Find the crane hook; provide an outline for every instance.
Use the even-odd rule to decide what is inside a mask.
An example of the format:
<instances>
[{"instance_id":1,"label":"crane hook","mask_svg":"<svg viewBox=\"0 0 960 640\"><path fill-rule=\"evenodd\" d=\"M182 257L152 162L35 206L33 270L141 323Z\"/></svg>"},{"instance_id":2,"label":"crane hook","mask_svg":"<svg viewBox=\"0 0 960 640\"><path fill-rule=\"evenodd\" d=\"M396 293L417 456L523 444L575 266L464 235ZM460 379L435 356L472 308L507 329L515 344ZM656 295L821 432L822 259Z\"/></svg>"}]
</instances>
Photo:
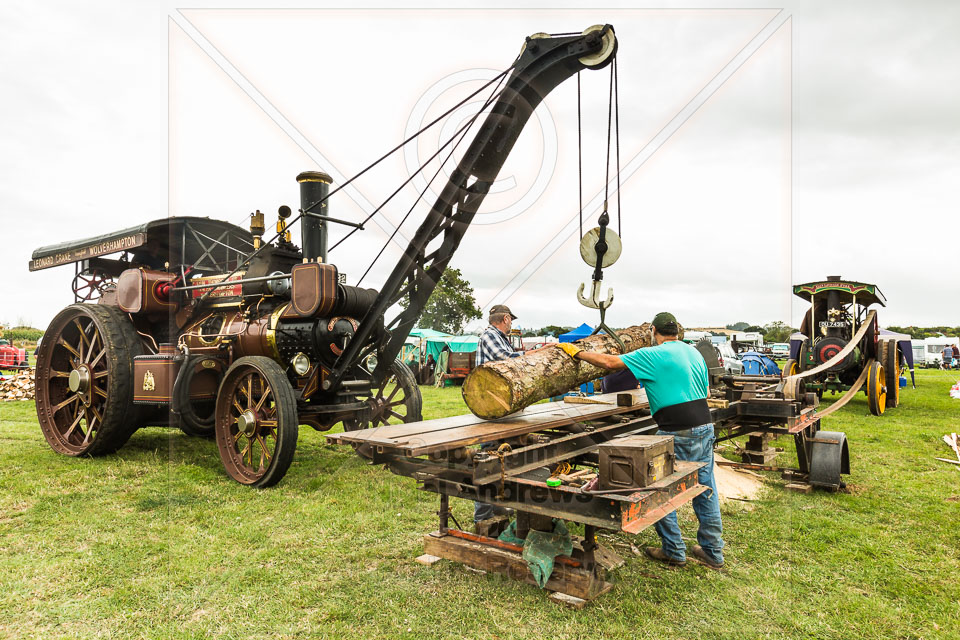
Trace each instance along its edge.
<instances>
[{"instance_id":1,"label":"crane hook","mask_svg":"<svg viewBox=\"0 0 960 640\"><path fill-rule=\"evenodd\" d=\"M605 301L600 301L600 291L602 284L602 280L593 280L590 298L583 295L586 286L583 282L579 286L577 295L579 303L589 308L604 310L610 306L614 299L614 294L612 288L608 288L607 297Z\"/></svg>"}]
</instances>

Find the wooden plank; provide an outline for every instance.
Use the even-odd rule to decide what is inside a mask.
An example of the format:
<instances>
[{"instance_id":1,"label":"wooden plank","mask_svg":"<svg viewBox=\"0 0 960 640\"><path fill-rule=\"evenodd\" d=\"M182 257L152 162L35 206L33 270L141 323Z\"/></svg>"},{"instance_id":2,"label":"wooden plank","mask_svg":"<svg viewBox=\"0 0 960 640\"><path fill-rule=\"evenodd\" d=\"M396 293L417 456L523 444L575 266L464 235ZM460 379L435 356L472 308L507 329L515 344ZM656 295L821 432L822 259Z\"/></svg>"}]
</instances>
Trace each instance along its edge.
<instances>
[{"instance_id":1,"label":"wooden plank","mask_svg":"<svg viewBox=\"0 0 960 640\"><path fill-rule=\"evenodd\" d=\"M559 592L550 593L549 599L554 602L577 610L583 609L587 602L587 600Z\"/></svg>"},{"instance_id":2,"label":"wooden plank","mask_svg":"<svg viewBox=\"0 0 960 640\"><path fill-rule=\"evenodd\" d=\"M526 583L536 585L532 575L520 553L506 550L450 536L437 537L427 534L424 538L424 550L428 554L455 561L477 569L496 572ZM582 568L571 567L560 563L555 563L553 572L544 589L563 593L585 600L591 600L612 588L611 584L596 577L593 573Z\"/></svg>"},{"instance_id":3,"label":"wooden plank","mask_svg":"<svg viewBox=\"0 0 960 640\"><path fill-rule=\"evenodd\" d=\"M468 426L497 424L512 425L517 420L534 415L570 409L561 402L552 402L533 405L519 412L497 420L485 420L472 414L381 427L370 429L327 435L327 441L335 444L354 443L376 443L385 444L401 442L403 438ZM640 389L622 393L629 393L634 398L634 405L630 410L634 410L647 401L645 390ZM615 404L617 393L601 394L591 397L605 404Z\"/></svg>"},{"instance_id":4,"label":"wooden plank","mask_svg":"<svg viewBox=\"0 0 960 640\"><path fill-rule=\"evenodd\" d=\"M624 408L607 405L575 405L560 412L529 416L510 424L497 424L477 425L431 434L426 434L421 438L413 438L394 447L401 450L403 455L412 457L501 439L505 439L538 431L565 426L577 422L606 417L624 412Z\"/></svg>"},{"instance_id":5,"label":"wooden plank","mask_svg":"<svg viewBox=\"0 0 960 640\"><path fill-rule=\"evenodd\" d=\"M615 405L616 394L606 394L595 397L604 400L604 404L567 406L562 403L548 403L549 410L539 412L532 415L521 412L506 418L425 433L418 439L425 447L437 443L453 443L462 439L479 438L468 444L496 439L499 434L505 434L499 437L511 437L517 435L574 423L578 421L587 420L638 410L647 406L644 392L641 401L630 407L619 407Z\"/></svg>"},{"instance_id":6,"label":"wooden plank","mask_svg":"<svg viewBox=\"0 0 960 640\"><path fill-rule=\"evenodd\" d=\"M405 437L417 436L421 434L466 426L491 423L495 424L508 422L519 417L555 411L562 403L545 403L532 406L507 418L494 421L488 421L471 414L380 427L348 432L326 435L328 441L335 444L350 443L365 443L375 441L388 442L401 440Z\"/></svg>"},{"instance_id":7,"label":"wooden plank","mask_svg":"<svg viewBox=\"0 0 960 640\"><path fill-rule=\"evenodd\" d=\"M426 566L430 566L442 559L438 556L433 555L429 554L423 554L417 557L415 561Z\"/></svg>"},{"instance_id":8,"label":"wooden plank","mask_svg":"<svg viewBox=\"0 0 960 640\"><path fill-rule=\"evenodd\" d=\"M345 433L327 436L329 442L337 444L353 443L374 445L386 449L402 450L403 455L414 456L531 433L536 431L568 425L580 421L595 419L638 410L647 406L643 404L630 407L619 407L612 405L585 405L565 406L561 403L548 403L547 409L531 414L518 414L509 418L455 426L451 419L441 419L447 422L439 427L416 433L391 437L397 427L415 427L425 423L413 423Z\"/></svg>"},{"instance_id":9,"label":"wooden plank","mask_svg":"<svg viewBox=\"0 0 960 640\"><path fill-rule=\"evenodd\" d=\"M569 404L608 404L610 403L587 396L565 396L562 403Z\"/></svg>"}]
</instances>

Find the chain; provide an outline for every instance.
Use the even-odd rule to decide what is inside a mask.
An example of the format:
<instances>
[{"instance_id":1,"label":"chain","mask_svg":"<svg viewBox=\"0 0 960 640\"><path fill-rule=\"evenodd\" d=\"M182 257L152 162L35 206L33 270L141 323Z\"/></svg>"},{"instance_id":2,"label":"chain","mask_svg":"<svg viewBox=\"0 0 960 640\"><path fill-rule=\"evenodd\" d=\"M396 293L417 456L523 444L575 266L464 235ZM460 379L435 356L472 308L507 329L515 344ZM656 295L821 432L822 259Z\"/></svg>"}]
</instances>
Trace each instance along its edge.
<instances>
[{"instance_id":1,"label":"chain","mask_svg":"<svg viewBox=\"0 0 960 640\"><path fill-rule=\"evenodd\" d=\"M620 190L620 149L619 126L619 109L618 86L617 61L615 58L612 64L612 70L614 82L615 130L616 154L616 176L617 186L616 191L617 199L618 221L618 231L622 240L622 224L621 213Z\"/></svg>"},{"instance_id":2,"label":"chain","mask_svg":"<svg viewBox=\"0 0 960 640\"><path fill-rule=\"evenodd\" d=\"M582 221L583 208L582 147L581 93L581 84L580 71L577 74L577 120L578 142L578 168L579 190L579 206L578 213L580 238L583 238L583 219Z\"/></svg>"},{"instance_id":3,"label":"chain","mask_svg":"<svg viewBox=\"0 0 960 640\"><path fill-rule=\"evenodd\" d=\"M500 466L501 470L499 491L496 497L501 500L505 497L504 493L505 481L505 462L504 457L506 453L510 453L512 450L511 446L507 443L503 443L494 451L494 455L496 455L500 462Z\"/></svg>"}]
</instances>

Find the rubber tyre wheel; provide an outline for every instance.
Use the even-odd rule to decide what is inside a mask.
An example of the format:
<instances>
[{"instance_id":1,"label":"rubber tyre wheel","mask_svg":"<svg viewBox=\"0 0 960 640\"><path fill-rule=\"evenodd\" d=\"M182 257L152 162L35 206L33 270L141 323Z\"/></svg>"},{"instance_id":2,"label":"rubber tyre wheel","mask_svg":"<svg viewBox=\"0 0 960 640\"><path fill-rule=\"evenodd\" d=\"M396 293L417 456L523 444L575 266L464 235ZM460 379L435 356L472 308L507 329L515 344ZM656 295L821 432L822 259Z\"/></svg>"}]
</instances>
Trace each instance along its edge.
<instances>
[{"instance_id":1,"label":"rubber tyre wheel","mask_svg":"<svg viewBox=\"0 0 960 640\"><path fill-rule=\"evenodd\" d=\"M797 364L798 368L798 373L803 372L806 368L806 363L809 355L811 342L809 339L804 339L801 344L798 354Z\"/></svg>"},{"instance_id":2,"label":"rubber tyre wheel","mask_svg":"<svg viewBox=\"0 0 960 640\"><path fill-rule=\"evenodd\" d=\"M63 309L50 323L38 350L36 370L36 410L43 435L53 450L68 456L95 456L113 453L126 443L139 426L140 407L133 405L133 357L142 354L142 345L129 318L117 308L93 304L73 304ZM88 392L75 394L69 390L69 375L75 368L89 368ZM76 401L62 404L74 395L80 396ZM88 404L83 403L82 396L88 397ZM81 331L88 341L84 343Z\"/></svg>"},{"instance_id":3,"label":"rubber tyre wheel","mask_svg":"<svg viewBox=\"0 0 960 640\"><path fill-rule=\"evenodd\" d=\"M871 413L876 416L881 416L885 410L886 399L884 367L878 361L872 361L869 366L867 377L867 392L869 408Z\"/></svg>"},{"instance_id":4,"label":"rubber tyre wheel","mask_svg":"<svg viewBox=\"0 0 960 640\"><path fill-rule=\"evenodd\" d=\"M781 378L787 377L795 375L799 373L797 360L793 359L788 359L784 364L781 374Z\"/></svg>"},{"instance_id":5,"label":"rubber tyre wheel","mask_svg":"<svg viewBox=\"0 0 960 640\"><path fill-rule=\"evenodd\" d=\"M373 389L369 399L373 401L388 399L393 402L398 402L390 397L398 385L404 394L402 399L403 413L394 411L392 416L375 416L373 421L349 419L343 421L344 431L352 431L391 424L398 424L416 422L422 420L422 396L414 374L406 364L398 359L391 364L390 373L379 388ZM366 459L371 459L373 454L370 445L355 445L354 449L357 454ZM385 407L392 411L393 407Z\"/></svg>"},{"instance_id":6,"label":"rubber tyre wheel","mask_svg":"<svg viewBox=\"0 0 960 640\"><path fill-rule=\"evenodd\" d=\"M879 352L879 330L877 318L874 316L874 321L868 329L861 344L861 352L865 354L868 358L874 358L882 363L881 355Z\"/></svg>"},{"instance_id":7,"label":"rubber tyre wheel","mask_svg":"<svg viewBox=\"0 0 960 640\"><path fill-rule=\"evenodd\" d=\"M896 408L899 404L899 379L900 375L899 358L899 349L897 343L890 341L883 341L881 349L881 361L884 366L885 374L886 396L886 409Z\"/></svg>"},{"instance_id":8,"label":"rubber tyre wheel","mask_svg":"<svg viewBox=\"0 0 960 640\"><path fill-rule=\"evenodd\" d=\"M236 360L225 373L218 392L216 407L216 440L220 456L228 475L241 484L258 488L265 488L277 484L285 475L293 459L299 432L296 397L284 370L272 359L260 356L248 356ZM256 419L251 434L240 434L238 418L241 414L237 407L254 413ZM273 452L269 453L266 446L268 439L273 439ZM256 449L255 444L261 448L262 454L255 464ZM248 446L250 451L250 464L244 462Z\"/></svg>"},{"instance_id":9,"label":"rubber tyre wheel","mask_svg":"<svg viewBox=\"0 0 960 640\"><path fill-rule=\"evenodd\" d=\"M209 416L203 416L197 409L197 403L190 400L188 395L187 401L181 409L180 418L178 425L179 429L187 436L211 439L216 436L216 399L213 400L213 407ZM184 372L184 378L180 383L189 389L198 373L217 376L217 388L224 378L213 370L204 370L197 373L192 365L190 370ZM193 365L198 364L203 358L193 360ZM206 400L202 402L210 402Z\"/></svg>"}]
</instances>

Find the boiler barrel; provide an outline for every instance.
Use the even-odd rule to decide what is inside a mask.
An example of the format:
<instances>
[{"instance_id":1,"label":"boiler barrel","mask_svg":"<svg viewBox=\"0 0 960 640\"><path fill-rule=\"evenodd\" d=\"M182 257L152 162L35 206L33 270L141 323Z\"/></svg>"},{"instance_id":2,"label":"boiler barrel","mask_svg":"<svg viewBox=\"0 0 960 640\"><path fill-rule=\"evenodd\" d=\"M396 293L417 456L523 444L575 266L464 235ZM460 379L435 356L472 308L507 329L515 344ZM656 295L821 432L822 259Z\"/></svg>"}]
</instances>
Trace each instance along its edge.
<instances>
[{"instance_id":1,"label":"boiler barrel","mask_svg":"<svg viewBox=\"0 0 960 640\"><path fill-rule=\"evenodd\" d=\"M297 181L300 185L301 209L307 214L308 207L312 207L309 212L327 216L329 212L328 203L316 204L327 197L332 179L328 174L320 171L307 171L297 175ZM312 261L318 259L326 263L328 230L326 222L305 214L300 220L302 235L302 248L304 257Z\"/></svg>"}]
</instances>

